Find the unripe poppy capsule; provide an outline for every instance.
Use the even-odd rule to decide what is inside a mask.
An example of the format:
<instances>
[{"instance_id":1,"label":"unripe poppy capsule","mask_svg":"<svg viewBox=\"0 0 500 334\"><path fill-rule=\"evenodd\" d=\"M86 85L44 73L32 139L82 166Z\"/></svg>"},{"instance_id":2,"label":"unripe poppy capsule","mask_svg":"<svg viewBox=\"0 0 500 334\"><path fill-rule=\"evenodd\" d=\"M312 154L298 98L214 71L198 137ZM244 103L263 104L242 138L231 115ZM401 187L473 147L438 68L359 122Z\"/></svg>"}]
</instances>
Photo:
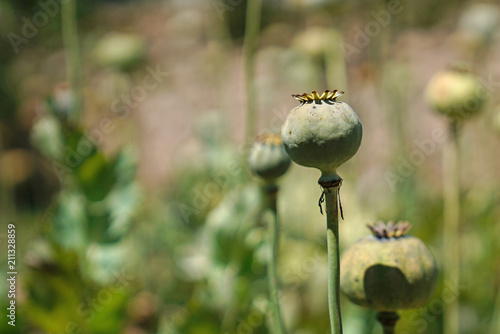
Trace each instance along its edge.
<instances>
[{"instance_id":1,"label":"unripe poppy capsule","mask_svg":"<svg viewBox=\"0 0 500 334\"><path fill-rule=\"evenodd\" d=\"M447 70L437 73L430 81L427 86L426 93L426 97L429 104L435 110L453 120L458 120L465 119L478 112L482 107L486 98L486 91L479 80L467 67L457 65Z\"/></svg>"},{"instance_id":2,"label":"unripe poppy capsule","mask_svg":"<svg viewBox=\"0 0 500 334\"><path fill-rule=\"evenodd\" d=\"M401 222L395 225L390 221L387 225L380 223L374 226L369 226L372 235L360 239L343 252L341 260L341 269L340 286L342 291L352 302L369 309L380 311L394 311L421 307L427 303L434 291L437 282L438 274L437 265L433 256L425 244L420 239L405 234L410 226L407 222Z\"/></svg>"},{"instance_id":3,"label":"unripe poppy capsule","mask_svg":"<svg viewBox=\"0 0 500 334\"><path fill-rule=\"evenodd\" d=\"M336 172L338 166L350 159L357 151L362 141L362 125L354 110L346 103L335 100L345 92L335 90L331 92L327 90L320 96L315 90L311 94L291 95L300 101L300 105L290 111L282 128L281 135L285 149L293 161L300 165L320 169L322 173L320 181L334 181L340 179Z\"/></svg>"},{"instance_id":4,"label":"unripe poppy capsule","mask_svg":"<svg viewBox=\"0 0 500 334\"><path fill-rule=\"evenodd\" d=\"M249 151L248 162L250 168L252 172L266 181L271 182L283 175L288 169L291 163L291 161L288 155L284 150L281 138L279 134L266 134L258 136Z\"/></svg>"}]
</instances>

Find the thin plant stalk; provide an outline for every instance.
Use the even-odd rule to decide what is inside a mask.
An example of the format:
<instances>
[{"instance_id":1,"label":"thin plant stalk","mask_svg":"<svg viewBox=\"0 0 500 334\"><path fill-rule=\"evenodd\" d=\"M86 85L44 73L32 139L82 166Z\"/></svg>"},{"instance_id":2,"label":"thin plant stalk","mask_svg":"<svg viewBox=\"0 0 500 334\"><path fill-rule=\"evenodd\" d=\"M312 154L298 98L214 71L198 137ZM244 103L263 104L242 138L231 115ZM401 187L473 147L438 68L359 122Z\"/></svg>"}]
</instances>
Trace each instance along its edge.
<instances>
[{"instance_id":1,"label":"thin plant stalk","mask_svg":"<svg viewBox=\"0 0 500 334\"><path fill-rule=\"evenodd\" d=\"M383 334L393 334L395 333L395 329L396 323L399 319L398 313L394 312L378 312L377 315L377 319L380 323L382 326L383 330Z\"/></svg>"},{"instance_id":2,"label":"thin plant stalk","mask_svg":"<svg viewBox=\"0 0 500 334\"><path fill-rule=\"evenodd\" d=\"M335 32L332 28L332 33L335 34L335 44L330 41L325 43L324 62L324 70L326 74L326 81L327 87L348 87L347 78L347 69L346 60L344 55L341 50L337 46L343 43L343 38L341 34L335 30ZM349 102L345 98L344 101Z\"/></svg>"},{"instance_id":3,"label":"thin plant stalk","mask_svg":"<svg viewBox=\"0 0 500 334\"><path fill-rule=\"evenodd\" d=\"M492 313L493 315L490 327L491 327L490 334L496 334L500 333L500 289L497 293L495 305Z\"/></svg>"},{"instance_id":4,"label":"thin plant stalk","mask_svg":"<svg viewBox=\"0 0 500 334\"><path fill-rule=\"evenodd\" d=\"M13 190L11 186L6 182L0 179L0 211L2 213L0 220L1 223L3 220L2 226L7 226L11 221L15 219L15 206L13 196ZM2 139L0 135L0 157L4 152Z\"/></svg>"},{"instance_id":5,"label":"thin plant stalk","mask_svg":"<svg viewBox=\"0 0 500 334\"><path fill-rule=\"evenodd\" d=\"M79 122L81 117L83 100L82 93L82 85L81 64L77 22L77 0L67 0L61 4L61 15L62 37L66 55L66 69L67 79L71 85L72 97L72 102L69 107L67 118L68 124L75 127ZM88 276L88 263L82 261L81 270ZM82 259L86 258L85 253L85 249L81 248L79 252Z\"/></svg>"},{"instance_id":6,"label":"thin plant stalk","mask_svg":"<svg viewBox=\"0 0 500 334\"><path fill-rule=\"evenodd\" d=\"M460 203L459 134L459 124L454 121L450 121L450 133L449 138L444 149L443 164L444 197L443 238L443 248L444 259L443 278L445 283L451 287L457 294L456 298L447 303L444 309L444 334L455 334L459 332L459 310L458 289L460 281L460 228L459 224L460 214Z\"/></svg>"},{"instance_id":7,"label":"thin plant stalk","mask_svg":"<svg viewBox=\"0 0 500 334\"><path fill-rule=\"evenodd\" d=\"M325 198L327 221L327 242L328 264L328 298L331 329L332 334L342 334L342 326L340 304L340 267L339 248L338 207L338 191L340 184L340 180L337 181L320 183L323 188Z\"/></svg>"},{"instance_id":8,"label":"thin plant stalk","mask_svg":"<svg viewBox=\"0 0 500 334\"><path fill-rule=\"evenodd\" d=\"M79 46L77 22L76 10L77 4L77 0L69 0L62 3L62 34L63 42L66 53L66 66L68 81L70 82L73 94L74 101L72 104L69 115L69 121L73 124L77 124L80 118L83 100L82 93L82 86L81 63Z\"/></svg>"},{"instance_id":9,"label":"thin plant stalk","mask_svg":"<svg viewBox=\"0 0 500 334\"><path fill-rule=\"evenodd\" d=\"M256 115L257 105L255 79L255 58L259 40L261 15L261 0L248 0L247 4L246 15L245 33L243 49L246 95L246 139L254 138L256 134Z\"/></svg>"},{"instance_id":10,"label":"thin plant stalk","mask_svg":"<svg viewBox=\"0 0 500 334\"><path fill-rule=\"evenodd\" d=\"M286 333L280 307L279 296L279 283L277 271L277 263L279 244L279 221L277 209L277 202L278 186L272 184L266 186L265 190L267 197L268 207L272 214L272 218L268 222L268 240L269 250L270 250L267 262L267 270L269 290L270 300L272 305L273 323L274 330L273 333L278 334L284 334Z\"/></svg>"}]
</instances>

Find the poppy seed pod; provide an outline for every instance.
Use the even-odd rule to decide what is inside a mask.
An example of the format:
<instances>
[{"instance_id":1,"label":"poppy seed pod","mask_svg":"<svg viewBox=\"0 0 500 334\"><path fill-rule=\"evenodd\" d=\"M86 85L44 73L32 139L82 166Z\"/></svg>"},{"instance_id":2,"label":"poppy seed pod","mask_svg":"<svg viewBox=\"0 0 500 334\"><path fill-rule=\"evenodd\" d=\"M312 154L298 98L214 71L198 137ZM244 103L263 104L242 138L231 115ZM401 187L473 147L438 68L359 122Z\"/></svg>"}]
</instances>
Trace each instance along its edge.
<instances>
[{"instance_id":1,"label":"poppy seed pod","mask_svg":"<svg viewBox=\"0 0 500 334\"><path fill-rule=\"evenodd\" d=\"M258 136L250 149L248 159L249 166L252 172L266 181L271 182L286 173L291 163L291 161L284 149L281 138L279 134L266 134Z\"/></svg>"},{"instance_id":2,"label":"poppy seed pod","mask_svg":"<svg viewBox=\"0 0 500 334\"><path fill-rule=\"evenodd\" d=\"M430 298L436 286L438 275L437 266L433 256L427 246L419 239L405 234L411 226L406 222L401 222L395 225L391 221L387 225L380 223L375 226L369 226L373 235L365 237L356 242L343 253L341 260L341 271L340 286L343 293L354 303L369 309L380 311L392 311L422 307Z\"/></svg>"},{"instance_id":3,"label":"poppy seed pod","mask_svg":"<svg viewBox=\"0 0 500 334\"><path fill-rule=\"evenodd\" d=\"M427 86L426 93L427 100L430 106L437 111L453 120L458 120L467 118L476 113L481 109L485 100L486 93L478 78L465 66L457 65L447 70L437 73L430 81Z\"/></svg>"},{"instance_id":4,"label":"poppy seed pod","mask_svg":"<svg viewBox=\"0 0 500 334\"><path fill-rule=\"evenodd\" d=\"M141 61L145 57L146 51L145 43L142 37L134 34L118 33L109 34L100 39L96 45L94 51L94 56L97 62L101 65L127 69L132 67Z\"/></svg>"},{"instance_id":5,"label":"poppy seed pod","mask_svg":"<svg viewBox=\"0 0 500 334\"><path fill-rule=\"evenodd\" d=\"M281 134L284 146L293 161L302 166L318 168L323 173L320 181L332 181L340 179L336 172L338 166L339 166L351 158L357 151L361 143L362 135L362 124L354 111L346 102L340 102L335 100L344 93L336 90L331 92L327 90L320 96L314 90L311 94L291 95L300 101L300 105L290 111L282 128Z\"/></svg>"}]
</instances>

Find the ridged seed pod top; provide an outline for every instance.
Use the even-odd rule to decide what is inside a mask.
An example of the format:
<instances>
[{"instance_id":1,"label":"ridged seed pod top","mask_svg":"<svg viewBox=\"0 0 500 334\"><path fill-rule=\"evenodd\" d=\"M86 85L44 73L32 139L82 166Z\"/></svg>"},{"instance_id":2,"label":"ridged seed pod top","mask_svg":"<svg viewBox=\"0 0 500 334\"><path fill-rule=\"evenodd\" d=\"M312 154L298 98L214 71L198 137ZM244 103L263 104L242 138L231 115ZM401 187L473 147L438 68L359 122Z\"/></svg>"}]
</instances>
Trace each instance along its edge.
<instances>
[{"instance_id":1,"label":"ridged seed pod top","mask_svg":"<svg viewBox=\"0 0 500 334\"><path fill-rule=\"evenodd\" d=\"M346 103L335 100L345 92L336 90L332 91L327 90L320 96L315 90L311 94L293 95L301 104L290 111L282 128L281 135L285 149L293 161L302 166L317 168L321 170L323 180L339 178L336 172L337 167L351 158L357 151L361 143L362 135L362 125L354 110Z\"/></svg>"}]
</instances>

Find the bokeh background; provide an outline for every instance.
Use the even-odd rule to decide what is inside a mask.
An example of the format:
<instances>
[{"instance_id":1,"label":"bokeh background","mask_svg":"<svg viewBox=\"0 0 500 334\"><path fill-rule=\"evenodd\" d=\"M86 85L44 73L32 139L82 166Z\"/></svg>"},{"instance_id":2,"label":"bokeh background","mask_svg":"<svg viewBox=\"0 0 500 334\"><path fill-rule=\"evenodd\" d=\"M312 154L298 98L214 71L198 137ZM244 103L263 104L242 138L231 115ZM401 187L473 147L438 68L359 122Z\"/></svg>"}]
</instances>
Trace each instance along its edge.
<instances>
[{"instance_id":1,"label":"bokeh background","mask_svg":"<svg viewBox=\"0 0 500 334\"><path fill-rule=\"evenodd\" d=\"M366 1L264 0L258 16L247 14L247 0L77 1L78 41L81 64L83 110L74 118L75 97L68 84L67 56L61 23L61 4L57 1L0 1L0 171L1 269L6 272L7 222L16 224L17 308L16 327L9 326L4 315L0 324L1 333L171 333L194 334L229 333L270 333L265 270L265 227L260 218L262 199L258 181L249 174L245 155L255 133L278 132L289 110L298 104L290 94L337 89L347 92L340 100L350 103L363 123L364 139L358 154L338 171L344 180L340 193L345 221L341 221L341 249L369 232L364 225L380 220L409 220L413 225L411 233L427 242L442 268L442 189L441 150L447 136L445 119L428 108L424 94L426 83L437 72L454 63L466 61L473 65L487 92L488 101L481 114L466 122L461 138L462 156L462 283L458 292L450 290L451 299L459 295L461 333L500 334L500 211L499 207L500 159L500 6L497 1L433 0ZM319 212L318 171L294 165L280 182L279 210L282 227L279 267L285 323L292 334L327 333L329 329L326 288L325 218ZM399 333L441 333L445 283L441 281L428 307L400 313ZM346 333L382 333L372 314L342 299L344 329ZM248 49L255 65L255 93L248 95L244 59ZM245 24L261 21L255 49L245 46ZM8 305L6 279L0 283L2 315ZM256 117L248 117L248 108L255 105Z\"/></svg>"}]
</instances>

